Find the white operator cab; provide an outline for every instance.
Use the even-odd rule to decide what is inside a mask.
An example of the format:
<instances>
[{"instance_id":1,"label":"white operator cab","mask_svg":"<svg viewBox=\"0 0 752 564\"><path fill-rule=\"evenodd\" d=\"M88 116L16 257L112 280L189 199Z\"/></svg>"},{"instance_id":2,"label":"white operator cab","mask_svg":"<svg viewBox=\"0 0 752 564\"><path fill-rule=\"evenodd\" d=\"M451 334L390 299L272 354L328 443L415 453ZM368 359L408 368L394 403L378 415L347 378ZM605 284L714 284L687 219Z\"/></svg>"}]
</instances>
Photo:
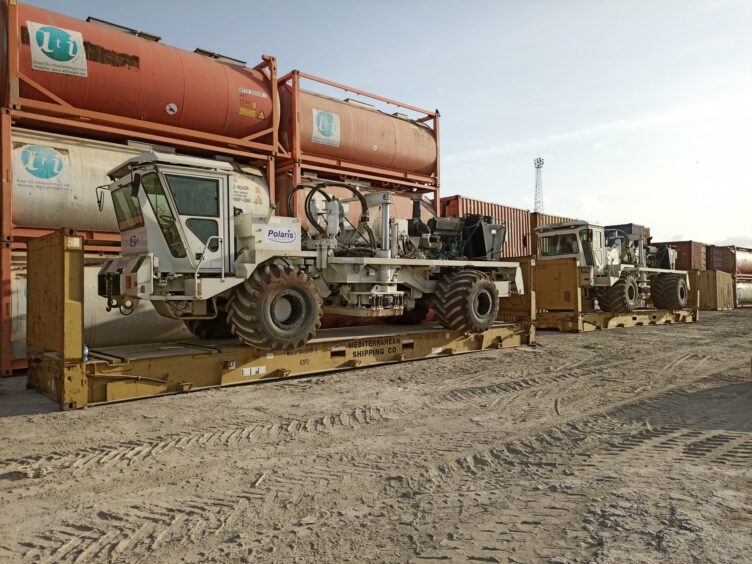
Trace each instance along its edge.
<instances>
[{"instance_id":1,"label":"white operator cab","mask_svg":"<svg viewBox=\"0 0 752 564\"><path fill-rule=\"evenodd\" d=\"M203 293L214 295L244 281L248 277L243 266L241 276L236 276L235 256L244 249L235 248L240 237L264 226L272 225L261 242L253 246L253 251L300 254L299 221L293 218L272 217L267 185L261 171L252 167L238 167L228 162L153 151L133 157L108 173L113 183L103 188L110 191L121 236L121 257L105 264L101 272L112 276L99 278L100 294L151 300L159 312L186 299L200 299ZM131 304L122 300L111 302L111 306L129 309ZM101 288L108 284L121 286L116 288ZM158 301L174 302L168 307Z\"/></svg>"},{"instance_id":2,"label":"white operator cab","mask_svg":"<svg viewBox=\"0 0 752 564\"><path fill-rule=\"evenodd\" d=\"M598 277L604 278L602 284L611 285L609 270L613 270L617 279L619 275L619 254L617 250L607 248L606 244L604 227L584 221L574 221L539 227L537 231L539 246L539 260L552 260L562 258L575 258L579 260L581 267L581 283L586 286L595 284L594 280ZM617 264L617 269L606 268Z\"/></svg>"}]
</instances>

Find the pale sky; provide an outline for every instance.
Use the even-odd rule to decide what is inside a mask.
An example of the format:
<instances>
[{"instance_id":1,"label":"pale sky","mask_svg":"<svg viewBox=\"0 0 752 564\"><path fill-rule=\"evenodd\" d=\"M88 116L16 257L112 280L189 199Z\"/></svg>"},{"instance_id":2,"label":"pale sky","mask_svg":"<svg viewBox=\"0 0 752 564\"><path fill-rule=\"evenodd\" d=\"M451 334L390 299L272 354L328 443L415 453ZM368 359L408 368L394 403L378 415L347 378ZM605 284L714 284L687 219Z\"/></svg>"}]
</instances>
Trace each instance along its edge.
<instances>
[{"instance_id":1,"label":"pale sky","mask_svg":"<svg viewBox=\"0 0 752 564\"><path fill-rule=\"evenodd\" d=\"M534 206L534 157L543 156L545 212L606 224L634 222L650 226L655 240L693 239L705 242L752 246L752 35L752 0L429 1L309 1L187 0L179 1L37 0L31 3L81 19L89 15L162 36L162 42L190 50L199 47L251 62L264 53L277 56L281 73L295 68L419 106L441 110L442 195L461 194L523 208Z\"/></svg>"}]
</instances>

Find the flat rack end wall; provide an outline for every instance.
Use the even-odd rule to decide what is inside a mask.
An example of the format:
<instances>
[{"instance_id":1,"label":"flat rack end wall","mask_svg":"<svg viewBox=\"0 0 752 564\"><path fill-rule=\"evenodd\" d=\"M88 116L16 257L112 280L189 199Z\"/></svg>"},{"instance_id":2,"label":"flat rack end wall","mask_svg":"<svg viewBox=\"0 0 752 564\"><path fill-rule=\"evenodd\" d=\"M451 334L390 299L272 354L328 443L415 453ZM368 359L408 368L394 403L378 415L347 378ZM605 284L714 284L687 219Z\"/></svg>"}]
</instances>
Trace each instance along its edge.
<instances>
[{"instance_id":1,"label":"flat rack end wall","mask_svg":"<svg viewBox=\"0 0 752 564\"><path fill-rule=\"evenodd\" d=\"M27 340L29 349L28 385L53 399L65 410L103 403L189 391L210 387L236 385L267 380L502 348L533 344L535 340L534 311L535 296L532 287L527 286L524 301L515 304L518 319L514 322L499 322L483 333L465 333L447 330L432 324L409 327L373 326L325 330L301 349L288 352L260 351L233 341L198 341L121 346L91 349L88 360L83 359L84 239L72 230L63 230L29 242L29 319ZM529 261L523 272L527 282L533 278Z\"/></svg>"},{"instance_id":2,"label":"flat rack end wall","mask_svg":"<svg viewBox=\"0 0 752 564\"><path fill-rule=\"evenodd\" d=\"M75 375L83 359L84 263L84 239L71 229L64 229L46 236L29 241L28 272L27 340L28 357L31 361L28 368L28 382L30 387L36 387L60 403L72 401L66 397L69 386L63 384ZM49 379L42 376L52 366L65 375L60 378Z\"/></svg>"}]
</instances>

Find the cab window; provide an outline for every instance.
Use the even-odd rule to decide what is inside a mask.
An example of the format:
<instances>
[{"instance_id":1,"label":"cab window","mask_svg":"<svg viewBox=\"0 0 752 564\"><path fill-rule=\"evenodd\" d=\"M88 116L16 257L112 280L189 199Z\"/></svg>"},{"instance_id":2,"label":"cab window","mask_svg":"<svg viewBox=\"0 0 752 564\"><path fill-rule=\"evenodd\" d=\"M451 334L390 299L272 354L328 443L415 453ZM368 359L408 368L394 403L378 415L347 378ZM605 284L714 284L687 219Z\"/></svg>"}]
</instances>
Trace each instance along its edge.
<instances>
[{"instance_id":1,"label":"cab window","mask_svg":"<svg viewBox=\"0 0 752 564\"><path fill-rule=\"evenodd\" d=\"M217 179L191 177L169 174L164 174L170 187L179 215L210 217L219 217L219 183Z\"/></svg>"},{"instance_id":2,"label":"cab window","mask_svg":"<svg viewBox=\"0 0 752 564\"><path fill-rule=\"evenodd\" d=\"M540 248L541 256L547 257L554 256L571 255L579 253L578 238L576 233L561 234L541 237L540 242Z\"/></svg>"},{"instance_id":3,"label":"cab window","mask_svg":"<svg viewBox=\"0 0 752 564\"><path fill-rule=\"evenodd\" d=\"M595 234L588 229L583 229L579 231L580 237L580 242L583 250L585 262L586 265L591 266L594 264L593 246L594 241L589 241L591 233L593 234L593 240Z\"/></svg>"},{"instance_id":4,"label":"cab window","mask_svg":"<svg viewBox=\"0 0 752 564\"><path fill-rule=\"evenodd\" d=\"M132 188L128 186L112 192L112 199L118 223L118 227L120 231L125 231L143 226L144 222L142 212L137 198L132 196Z\"/></svg>"},{"instance_id":5,"label":"cab window","mask_svg":"<svg viewBox=\"0 0 752 564\"><path fill-rule=\"evenodd\" d=\"M187 254L178 229L176 224L175 217L173 213L159 177L154 173L147 173L141 177L141 185L154 211L160 228L172 255L177 258L185 258Z\"/></svg>"}]
</instances>

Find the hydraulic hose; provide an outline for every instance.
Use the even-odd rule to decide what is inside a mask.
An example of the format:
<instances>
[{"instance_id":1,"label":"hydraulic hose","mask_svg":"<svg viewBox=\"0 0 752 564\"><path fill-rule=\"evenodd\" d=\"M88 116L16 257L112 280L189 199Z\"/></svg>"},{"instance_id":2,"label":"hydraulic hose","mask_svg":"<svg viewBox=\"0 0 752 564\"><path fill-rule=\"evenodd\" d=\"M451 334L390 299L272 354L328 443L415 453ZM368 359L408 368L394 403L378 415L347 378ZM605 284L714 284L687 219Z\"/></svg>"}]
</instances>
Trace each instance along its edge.
<instances>
[{"instance_id":1,"label":"hydraulic hose","mask_svg":"<svg viewBox=\"0 0 752 564\"><path fill-rule=\"evenodd\" d=\"M358 199L361 206L361 222L368 222L368 206L365 198L362 193L353 186L345 182L333 181L327 181L316 183L304 183L297 186L290 191L287 198L287 211L288 215L293 216L294 214L292 209L293 197L297 191L305 189L310 189L309 193L306 197L304 207L304 212L308 220L319 232L323 234L325 230L312 215L310 211L310 203L315 193L320 193L327 201L331 201L331 197L325 192L325 187L332 186L346 188Z\"/></svg>"}]
</instances>

